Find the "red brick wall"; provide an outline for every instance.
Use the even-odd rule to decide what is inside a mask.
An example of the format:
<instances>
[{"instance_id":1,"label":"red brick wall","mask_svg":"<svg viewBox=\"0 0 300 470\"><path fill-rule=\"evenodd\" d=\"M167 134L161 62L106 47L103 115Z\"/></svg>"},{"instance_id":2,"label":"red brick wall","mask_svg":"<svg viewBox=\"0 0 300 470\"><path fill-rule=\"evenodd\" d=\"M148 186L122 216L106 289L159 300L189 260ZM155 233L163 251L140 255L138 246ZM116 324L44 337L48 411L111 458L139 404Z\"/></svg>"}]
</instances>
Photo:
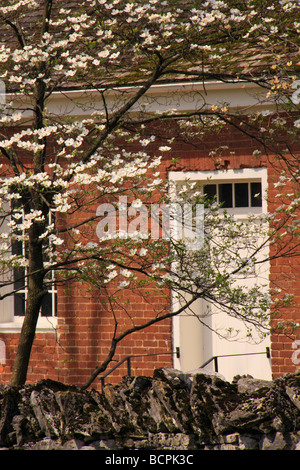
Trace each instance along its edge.
<instances>
[{"instance_id":1,"label":"red brick wall","mask_svg":"<svg viewBox=\"0 0 300 470\"><path fill-rule=\"evenodd\" d=\"M85 297L74 294L67 298L61 295L58 306L58 332L46 333L37 333L35 338L28 370L27 382L34 382L43 378L49 378L71 384L82 385L87 381L94 370L106 357L110 348L112 333L114 326L112 315L87 295ZM173 356L167 353L172 352L172 341L171 320L166 320L158 325L134 333L122 341L118 347L112 363L108 366L107 371L127 355L143 357L133 357L131 363L131 370L133 375L152 375L155 368L165 365L172 366ZM4 341L6 346L6 364L0 367L0 383L8 383L15 354L17 349L18 333L0 333L0 340ZM148 304L144 304L140 301L137 305L138 309L136 313L144 320L151 319L153 315ZM124 363L120 368L110 375L105 382L116 383L122 376L127 375L127 363ZM102 386L97 378L92 385L96 390Z\"/></svg>"},{"instance_id":2,"label":"red brick wall","mask_svg":"<svg viewBox=\"0 0 300 470\"><path fill-rule=\"evenodd\" d=\"M297 259L293 258L285 259L278 259L271 262L270 273L270 281L284 292L292 294L294 296L292 301L285 307L279 307L279 314L274 315L273 322L275 330L271 337L272 361L272 370L274 378L286 373L292 373L299 369L299 365L292 356L295 352L295 348L299 350L300 346L296 346L295 341L300 340L299 329L294 332L276 330L278 323L288 330L289 322L300 323L300 275L299 256Z\"/></svg>"},{"instance_id":3,"label":"red brick wall","mask_svg":"<svg viewBox=\"0 0 300 470\"><path fill-rule=\"evenodd\" d=\"M81 384L85 383L95 368L107 357L111 344L112 334L115 326L113 314L101 303L101 299L93 299L90 293L75 289L67 298L61 295L58 306L59 316L59 333L58 340L59 360L64 362L60 372L68 383ZM155 326L133 333L118 344L113 362L109 365L108 370L125 357L129 355L146 355L151 354L155 356L135 358L132 362L132 374L152 375L155 368L164 364L172 365L172 355L164 355L163 359L156 354L172 351L171 321L169 320ZM131 307L134 311L130 313L137 324L152 319L153 315L150 305L140 298L131 299ZM119 324L119 332L131 326L131 320L121 311L115 311ZM106 381L117 382L122 376L127 374L126 363L121 368L114 372ZM97 380L93 384L94 388L98 387Z\"/></svg>"},{"instance_id":4,"label":"red brick wall","mask_svg":"<svg viewBox=\"0 0 300 470\"><path fill-rule=\"evenodd\" d=\"M277 288L278 292L273 295L280 300L284 294L291 294L294 298L284 306L279 302L278 314L276 313L272 318L272 324L274 331L271 337L272 363L272 371L275 378L287 373L293 373L298 370L300 365L294 356L300 348L295 342L300 339L300 328L291 331L290 323L300 323L300 262L299 249L291 238L286 235L281 235L278 244L270 247L271 256L277 253L278 247L289 248L290 252L290 256L281 257L272 259L270 263L270 279L271 285ZM274 185L277 181L276 172L277 162L273 162L269 170L269 205L270 211L272 211L286 201L285 197L278 198L278 195L282 190ZM284 211L278 214L278 220L283 220L288 214ZM283 192L288 192L285 187ZM281 232L285 232L285 227Z\"/></svg>"},{"instance_id":5,"label":"red brick wall","mask_svg":"<svg viewBox=\"0 0 300 470\"><path fill-rule=\"evenodd\" d=\"M54 333L38 333L35 338L28 370L28 382L34 382L43 378L50 378L54 380L57 380L59 376L59 358L56 340ZM5 364L0 365L0 383L9 383L15 355L17 350L19 334L17 333L0 333L0 340L4 341L6 348L6 360Z\"/></svg>"}]
</instances>

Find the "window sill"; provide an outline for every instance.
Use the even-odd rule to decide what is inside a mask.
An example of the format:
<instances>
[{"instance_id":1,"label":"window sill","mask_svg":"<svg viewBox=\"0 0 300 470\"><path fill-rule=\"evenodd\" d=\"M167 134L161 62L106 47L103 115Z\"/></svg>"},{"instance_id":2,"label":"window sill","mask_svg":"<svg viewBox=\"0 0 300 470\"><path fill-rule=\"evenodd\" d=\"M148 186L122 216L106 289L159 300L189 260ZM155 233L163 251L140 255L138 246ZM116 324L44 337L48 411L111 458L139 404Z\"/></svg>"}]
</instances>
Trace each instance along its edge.
<instances>
[{"instance_id":1,"label":"window sill","mask_svg":"<svg viewBox=\"0 0 300 470\"><path fill-rule=\"evenodd\" d=\"M36 331L39 333L45 332L47 333L52 332L56 332L57 324L57 317L43 317L38 320ZM0 333L19 333L22 327L23 322L23 318L19 317L14 319L14 321L8 322L0 322Z\"/></svg>"}]
</instances>

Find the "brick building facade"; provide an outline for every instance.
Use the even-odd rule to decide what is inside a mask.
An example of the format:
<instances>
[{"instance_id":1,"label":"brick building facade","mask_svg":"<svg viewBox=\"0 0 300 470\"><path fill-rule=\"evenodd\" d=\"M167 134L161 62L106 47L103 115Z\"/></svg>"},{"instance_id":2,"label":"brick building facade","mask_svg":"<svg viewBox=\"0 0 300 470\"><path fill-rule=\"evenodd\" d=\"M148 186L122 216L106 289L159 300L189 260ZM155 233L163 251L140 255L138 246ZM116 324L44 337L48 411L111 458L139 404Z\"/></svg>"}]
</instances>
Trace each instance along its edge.
<instances>
[{"instance_id":1,"label":"brick building facade","mask_svg":"<svg viewBox=\"0 0 300 470\"><path fill-rule=\"evenodd\" d=\"M94 369L106 356L110 343L110 336L113 326L112 318L100 298L96 298L81 285L74 284L67 290L59 287L57 293L57 315L40 318L34 343L28 373L28 381L33 382L46 377L72 384L81 385L87 380ZM161 168L162 175L165 179L177 173L193 175L201 172L212 177L211 182L233 179L235 181L257 181L262 177L269 191L270 200L274 200L276 190L273 185L273 168L268 157L262 153L257 157L252 156L257 147L257 142L237 130L227 129L217 134L211 133L195 145L178 141L169 156L163 160ZM131 371L133 375L151 375L156 367L167 366L181 368L186 352L180 338L180 325L174 320L169 319L141 331L137 331L120 343L111 366L128 356L132 356ZM264 378L277 377L285 373L294 372L297 368L297 354L298 346L296 333L291 337L280 334L274 334L264 343L254 348L247 346L240 349L238 344L231 343L230 350L223 342L202 351L201 355L184 367L188 370L199 367L212 356L226 354L240 354L256 352L259 356L230 359L236 366L232 373L256 373ZM281 319L298 321L300 317L300 266L298 257L272 259L269 266L269 280L295 296L295 303L282 312ZM17 346L21 318L7 320L7 310L13 307L6 302L2 307L2 321L0 321L0 339L2 346L0 383L8 383ZM152 307L140 297L133 297L130 302L136 314L150 319L153 314ZM227 146L218 165L226 168L226 172L220 171L215 160L211 158L210 152L217 145ZM127 373L127 361L106 380L114 382ZM239 102L240 88L236 87L231 92L234 99ZM151 297L153 304L160 301L154 291ZM264 366L262 371L254 368L261 362ZM93 387L100 388L100 380L95 380ZM211 332L203 332L206 341ZM270 347L270 359L264 352ZM246 361L252 361L249 369ZM177 158L176 166L172 161ZM223 372L221 366L219 372Z\"/></svg>"}]
</instances>

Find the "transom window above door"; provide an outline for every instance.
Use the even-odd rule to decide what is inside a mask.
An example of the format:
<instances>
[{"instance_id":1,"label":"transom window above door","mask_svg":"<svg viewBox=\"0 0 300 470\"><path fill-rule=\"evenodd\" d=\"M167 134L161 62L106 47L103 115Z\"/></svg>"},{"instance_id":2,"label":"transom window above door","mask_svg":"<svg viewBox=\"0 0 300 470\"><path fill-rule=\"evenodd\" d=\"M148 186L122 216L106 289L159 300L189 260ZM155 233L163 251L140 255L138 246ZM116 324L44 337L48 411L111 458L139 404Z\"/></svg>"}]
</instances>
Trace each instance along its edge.
<instances>
[{"instance_id":1,"label":"transom window above door","mask_svg":"<svg viewBox=\"0 0 300 470\"><path fill-rule=\"evenodd\" d=\"M209 200L218 202L223 208L233 208L262 207L262 188L261 181L249 181L245 182L230 182L206 184L203 188L203 191Z\"/></svg>"},{"instance_id":2,"label":"transom window above door","mask_svg":"<svg viewBox=\"0 0 300 470\"><path fill-rule=\"evenodd\" d=\"M206 195L207 203L217 202L222 208L235 216L244 218L250 215L259 215L267 212L267 201L265 197L268 185L268 177L267 170L264 166L259 168L250 168L209 171L169 171L169 179L174 183L175 191L183 185L187 187L191 182L191 191L199 192Z\"/></svg>"}]
</instances>

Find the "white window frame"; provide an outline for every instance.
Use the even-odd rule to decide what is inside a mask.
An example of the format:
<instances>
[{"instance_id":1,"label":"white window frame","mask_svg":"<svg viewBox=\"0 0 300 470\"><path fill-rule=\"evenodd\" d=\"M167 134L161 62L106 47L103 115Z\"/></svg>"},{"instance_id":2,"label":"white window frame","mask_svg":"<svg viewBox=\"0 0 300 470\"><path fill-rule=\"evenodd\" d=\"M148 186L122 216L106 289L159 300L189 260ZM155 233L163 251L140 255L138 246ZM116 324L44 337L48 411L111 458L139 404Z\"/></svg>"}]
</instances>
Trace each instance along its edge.
<instances>
[{"instance_id":1,"label":"white window frame","mask_svg":"<svg viewBox=\"0 0 300 470\"><path fill-rule=\"evenodd\" d=\"M14 294L12 294L0 302L0 333L19 332L23 324L24 316L20 315L14 315L14 304L15 298ZM48 291L52 298L52 315L46 316L42 316L40 312L37 324L37 332L48 332L52 330L56 330L57 326L57 314L55 314L55 308L56 302L57 290L53 283ZM18 290L18 293L25 294L25 302L27 295L27 289L26 288ZM22 242L22 252L24 249L24 245ZM52 280L54 275L52 271L51 273Z\"/></svg>"},{"instance_id":2,"label":"white window frame","mask_svg":"<svg viewBox=\"0 0 300 470\"><path fill-rule=\"evenodd\" d=\"M169 171L169 181L176 183L183 183L186 179L194 182L198 182L204 185L213 184L250 182L261 181L262 197L262 207L240 207L226 208L227 213L233 213L238 216L249 215L249 209L251 214L255 214L266 213L267 209L267 204L264 195L267 189L267 170L264 166L259 168L249 168L211 171Z\"/></svg>"}]
</instances>

